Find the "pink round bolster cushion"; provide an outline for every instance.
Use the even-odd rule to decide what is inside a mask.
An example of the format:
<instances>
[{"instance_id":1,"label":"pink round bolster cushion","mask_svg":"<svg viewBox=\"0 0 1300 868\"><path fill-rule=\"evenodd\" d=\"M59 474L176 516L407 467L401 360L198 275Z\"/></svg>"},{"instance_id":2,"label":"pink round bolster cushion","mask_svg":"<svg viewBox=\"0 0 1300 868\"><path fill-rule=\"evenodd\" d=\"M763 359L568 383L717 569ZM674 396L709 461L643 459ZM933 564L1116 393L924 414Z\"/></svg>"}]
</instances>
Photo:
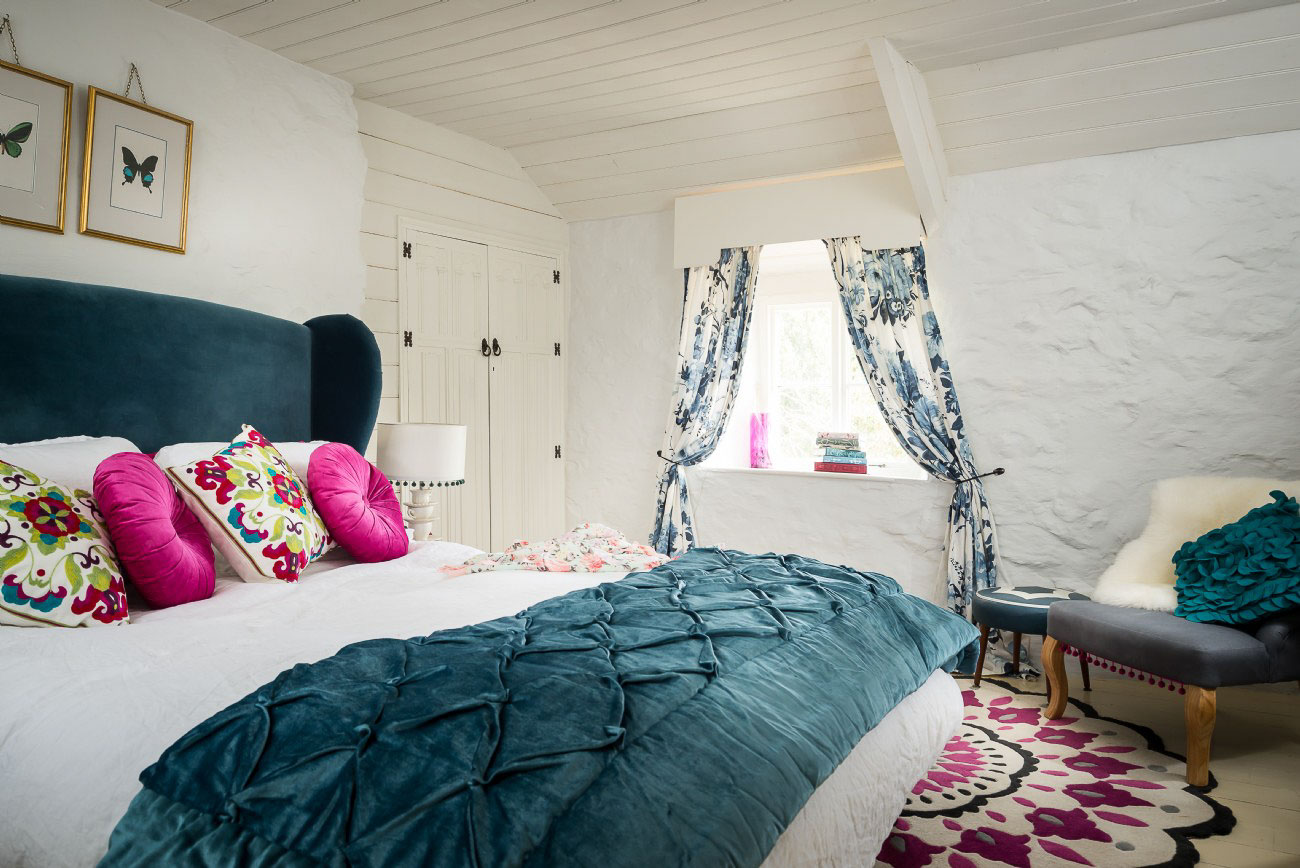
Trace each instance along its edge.
<instances>
[{"instance_id":1,"label":"pink round bolster cushion","mask_svg":"<svg viewBox=\"0 0 1300 868\"><path fill-rule=\"evenodd\" d=\"M117 453L98 464L93 480L93 493L127 579L152 606L162 608L212 597L215 585L214 553L208 537L198 519L183 502L163 470L146 455L138 453Z\"/></svg>"},{"instance_id":2,"label":"pink round bolster cushion","mask_svg":"<svg viewBox=\"0 0 1300 868\"><path fill-rule=\"evenodd\" d=\"M383 473L371 464L350 445L334 442L314 449L309 459L307 485L310 496L331 535L353 557L362 562L378 562L405 556L409 548L401 507L393 487Z\"/></svg>"}]
</instances>

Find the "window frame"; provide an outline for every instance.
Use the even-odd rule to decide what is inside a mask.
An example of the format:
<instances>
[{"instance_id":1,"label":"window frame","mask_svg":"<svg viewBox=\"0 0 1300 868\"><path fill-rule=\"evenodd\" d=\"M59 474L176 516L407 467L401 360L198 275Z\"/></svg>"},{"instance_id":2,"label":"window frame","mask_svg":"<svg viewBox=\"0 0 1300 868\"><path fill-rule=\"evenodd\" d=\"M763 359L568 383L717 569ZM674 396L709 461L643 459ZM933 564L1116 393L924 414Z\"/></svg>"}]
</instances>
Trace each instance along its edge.
<instances>
[{"instance_id":1,"label":"window frame","mask_svg":"<svg viewBox=\"0 0 1300 868\"><path fill-rule=\"evenodd\" d=\"M844 318L843 310L837 290L831 291L828 299L826 290L814 286L768 286L759 287L753 313L754 321L751 326L752 352L759 363L750 369L755 376L753 391L756 406L768 408L769 415L774 413L776 391L779 378L778 310L799 307L807 308L829 306L831 419L826 430L846 430L848 408L847 389L851 386L846 377L850 371L861 373ZM928 476L914 461L893 461L874 462L864 478L923 479ZM811 471L811 467L804 467L778 462L778 456L773 454L773 470L784 472ZM869 389L864 379L862 386Z\"/></svg>"}]
</instances>

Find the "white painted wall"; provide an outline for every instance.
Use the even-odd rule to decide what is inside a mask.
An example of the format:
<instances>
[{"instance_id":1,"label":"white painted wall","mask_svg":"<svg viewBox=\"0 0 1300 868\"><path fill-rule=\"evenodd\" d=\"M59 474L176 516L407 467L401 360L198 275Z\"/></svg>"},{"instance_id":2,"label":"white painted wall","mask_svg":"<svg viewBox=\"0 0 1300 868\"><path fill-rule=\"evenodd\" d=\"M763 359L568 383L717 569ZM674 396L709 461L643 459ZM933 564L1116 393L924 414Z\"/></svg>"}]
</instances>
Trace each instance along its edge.
<instances>
[{"instance_id":1,"label":"white painted wall","mask_svg":"<svg viewBox=\"0 0 1300 868\"><path fill-rule=\"evenodd\" d=\"M1089 587L1121 544L1141 531L1151 484L1162 477L1200 472L1293 477L1300 469L1300 188L1300 132L1286 132L1046 164L951 178L946 224L928 243L931 286L976 456L984 467L1005 466L1009 472L987 486L999 527L1006 580ZM668 214L574 224L572 340L585 348L571 369L569 409L569 507L571 517L604 521L637 535L648 532L653 507L655 463L668 400L680 303L680 273L670 268L672 224ZM931 589L940 564L948 487L937 483L788 479L697 471L691 476L702 543L793 551L898 573L909 590Z\"/></svg>"},{"instance_id":2,"label":"white painted wall","mask_svg":"<svg viewBox=\"0 0 1300 868\"><path fill-rule=\"evenodd\" d=\"M509 153L472 138L359 99L355 103L361 141L367 161L361 229L361 245L365 262L365 299L362 317L375 333L382 352L384 382L379 422L399 422L398 325L398 217L464 228L459 237L475 240L475 230L522 237L561 247L567 238L567 226L544 195Z\"/></svg>"},{"instance_id":3,"label":"white painted wall","mask_svg":"<svg viewBox=\"0 0 1300 868\"><path fill-rule=\"evenodd\" d=\"M804 241L810 238L867 234L881 239L882 246L912 245L922 233L916 200L906 171L900 165L896 167L807 178L676 198L674 206L674 265L686 267L716 263L721 248ZM874 203L872 208L862 208L863 201Z\"/></svg>"},{"instance_id":4,"label":"white painted wall","mask_svg":"<svg viewBox=\"0 0 1300 868\"><path fill-rule=\"evenodd\" d=\"M12 15L22 59L30 67L75 83L65 235L57 235L0 225L0 271L115 285L206 299L297 320L324 313L361 311L364 271L357 238L365 167L348 85L145 0L82 3L77 0L0 0L0 12ZM188 252L183 256L81 235L78 230L87 84L121 92L131 61L139 65L150 104L192 119L195 124L189 212Z\"/></svg>"},{"instance_id":5,"label":"white painted wall","mask_svg":"<svg viewBox=\"0 0 1300 868\"><path fill-rule=\"evenodd\" d=\"M662 464L654 452L661 448L664 422L671 398L682 301L682 271L673 267L673 220L671 212L575 223L570 226L570 298L566 469L567 513L570 524L582 521L601 522L638 539L647 539L653 524L656 483Z\"/></svg>"},{"instance_id":6,"label":"white painted wall","mask_svg":"<svg viewBox=\"0 0 1300 868\"><path fill-rule=\"evenodd\" d=\"M1282 132L998 171L950 179L950 208L940 235L930 240L928 264L937 309L977 456L985 468L1004 464L1009 473L988 483L1009 579L1023 583L1045 576L1089 588L1119 547L1143 528L1151 484L1163 477L1196 474L1227 474L1293 478L1300 469L1300 211L1300 132Z\"/></svg>"}]
</instances>

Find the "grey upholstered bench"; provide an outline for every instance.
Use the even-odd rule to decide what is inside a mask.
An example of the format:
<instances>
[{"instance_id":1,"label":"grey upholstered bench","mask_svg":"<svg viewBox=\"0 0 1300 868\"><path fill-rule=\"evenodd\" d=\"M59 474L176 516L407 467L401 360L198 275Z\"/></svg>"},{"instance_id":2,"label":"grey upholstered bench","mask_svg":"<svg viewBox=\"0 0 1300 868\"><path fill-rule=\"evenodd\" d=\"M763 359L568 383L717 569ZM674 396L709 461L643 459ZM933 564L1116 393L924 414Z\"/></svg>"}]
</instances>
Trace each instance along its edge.
<instances>
[{"instance_id":1,"label":"grey upholstered bench","mask_svg":"<svg viewBox=\"0 0 1300 868\"><path fill-rule=\"evenodd\" d=\"M1217 687L1300 680L1300 611L1292 611L1242 628L1196 623L1166 613L1111 606L1089 601L1064 601L1053 604L1048 611L1047 637L1042 648L1042 663L1048 679L1049 699L1046 718L1057 719L1064 713L1069 693L1064 664L1064 645L1166 679L1186 684L1185 713L1187 728L1187 783L1204 787L1208 782L1208 760L1216 707Z\"/></svg>"}]
</instances>

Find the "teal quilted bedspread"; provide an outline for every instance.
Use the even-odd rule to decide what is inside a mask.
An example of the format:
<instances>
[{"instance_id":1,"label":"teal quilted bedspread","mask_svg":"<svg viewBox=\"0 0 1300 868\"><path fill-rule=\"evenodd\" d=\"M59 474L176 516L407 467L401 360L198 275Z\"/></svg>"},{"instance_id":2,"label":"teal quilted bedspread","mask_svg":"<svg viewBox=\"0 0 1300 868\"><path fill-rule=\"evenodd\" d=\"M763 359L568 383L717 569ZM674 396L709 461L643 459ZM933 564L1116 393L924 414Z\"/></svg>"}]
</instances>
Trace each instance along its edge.
<instances>
[{"instance_id":1,"label":"teal quilted bedspread","mask_svg":"<svg viewBox=\"0 0 1300 868\"><path fill-rule=\"evenodd\" d=\"M563 866L757 866L811 794L869 730L931 674L967 656L976 631L959 617L902 591L893 579L800 557L696 549L655 570L545 601L514 616L407 640L373 640L347 646L328 659L295 667L190 731L140 776L143 787L112 835L104 865Z\"/></svg>"}]
</instances>

